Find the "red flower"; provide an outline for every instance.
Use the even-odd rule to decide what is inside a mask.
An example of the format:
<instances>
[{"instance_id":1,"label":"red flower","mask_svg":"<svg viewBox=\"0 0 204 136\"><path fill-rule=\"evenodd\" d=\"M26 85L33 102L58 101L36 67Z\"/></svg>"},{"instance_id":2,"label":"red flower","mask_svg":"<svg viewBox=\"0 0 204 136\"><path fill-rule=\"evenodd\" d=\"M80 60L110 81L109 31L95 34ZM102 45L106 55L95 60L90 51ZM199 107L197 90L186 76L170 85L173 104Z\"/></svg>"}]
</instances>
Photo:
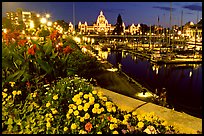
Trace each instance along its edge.
<instances>
[{"instance_id":1,"label":"red flower","mask_svg":"<svg viewBox=\"0 0 204 136\"><path fill-rule=\"evenodd\" d=\"M85 126L85 130L89 132L90 132L92 128L92 125L89 121Z\"/></svg>"},{"instance_id":2,"label":"red flower","mask_svg":"<svg viewBox=\"0 0 204 136\"><path fill-rule=\"evenodd\" d=\"M18 43L18 45L24 46L27 41L28 40L20 40Z\"/></svg>"},{"instance_id":3,"label":"red flower","mask_svg":"<svg viewBox=\"0 0 204 136\"><path fill-rule=\"evenodd\" d=\"M28 54L34 55L35 53L34 49L33 48L29 48L28 50Z\"/></svg>"},{"instance_id":4,"label":"red flower","mask_svg":"<svg viewBox=\"0 0 204 136\"><path fill-rule=\"evenodd\" d=\"M109 115L107 118L110 122L111 118Z\"/></svg>"},{"instance_id":5,"label":"red flower","mask_svg":"<svg viewBox=\"0 0 204 136\"><path fill-rule=\"evenodd\" d=\"M31 86L29 80L27 83L26 81L26 86L29 88Z\"/></svg>"},{"instance_id":6,"label":"red flower","mask_svg":"<svg viewBox=\"0 0 204 136\"><path fill-rule=\"evenodd\" d=\"M28 50L28 54L35 55L35 52L37 48L36 44L35 44L30 48Z\"/></svg>"},{"instance_id":7,"label":"red flower","mask_svg":"<svg viewBox=\"0 0 204 136\"><path fill-rule=\"evenodd\" d=\"M67 47L63 49L63 53L66 54L67 54L72 52L72 48L71 50L70 46L65 46Z\"/></svg>"}]
</instances>

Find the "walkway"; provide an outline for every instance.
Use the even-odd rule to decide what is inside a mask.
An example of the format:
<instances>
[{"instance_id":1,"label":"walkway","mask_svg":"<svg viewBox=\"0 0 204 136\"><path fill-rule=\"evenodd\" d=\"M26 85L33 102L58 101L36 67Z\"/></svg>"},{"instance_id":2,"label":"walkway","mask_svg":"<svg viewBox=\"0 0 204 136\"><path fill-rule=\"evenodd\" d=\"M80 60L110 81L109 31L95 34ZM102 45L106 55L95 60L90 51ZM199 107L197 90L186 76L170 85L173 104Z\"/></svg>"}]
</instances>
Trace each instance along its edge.
<instances>
[{"instance_id":1,"label":"walkway","mask_svg":"<svg viewBox=\"0 0 204 136\"><path fill-rule=\"evenodd\" d=\"M142 101L132 98L122 95L118 93L113 92L103 88L98 87L94 87L94 90L101 91L107 96L121 109L127 111L136 111L139 113L149 112L153 112L162 119L166 120L170 126L171 125L172 125L176 127L179 131L179 132L189 134L197 134L197 131L202 131L202 119L197 118L184 113L179 112L160 106Z\"/></svg>"}]
</instances>

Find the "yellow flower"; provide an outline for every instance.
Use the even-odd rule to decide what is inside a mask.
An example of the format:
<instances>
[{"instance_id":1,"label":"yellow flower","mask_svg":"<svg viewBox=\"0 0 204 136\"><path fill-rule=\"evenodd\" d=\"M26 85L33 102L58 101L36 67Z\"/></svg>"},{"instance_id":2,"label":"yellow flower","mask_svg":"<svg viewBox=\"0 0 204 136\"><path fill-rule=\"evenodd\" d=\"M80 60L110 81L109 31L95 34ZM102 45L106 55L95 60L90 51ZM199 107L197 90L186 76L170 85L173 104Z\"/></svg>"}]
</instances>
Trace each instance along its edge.
<instances>
[{"instance_id":1,"label":"yellow flower","mask_svg":"<svg viewBox=\"0 0 204 136\"><path fill-rule=\"evenodd\" d=\"M84 117L80 117L80 122L84 122Z\"/></svg>"},{"instance_id":2,"label":"yellow flower","mask_svg":"<svg viewBox=\"0 0 204 136\"><path fill-rule=\"evenodd\" d=\"M112 111L115 112L116 112L116 107L112 107Z\"/></svg>"},{"instance_id":3,"label":"yellow flower","mask_svg":"<svg viewBox=\"0 0 204 136\"><path fill-rule=\"evenodd\" d=\"M100 106L100 104L99 103L95 103L94 106L94 108L99 108Z\"/></svg>"},{"instance_id":4,"label":"yellow flower","mask_svg":"<svg viewBox=\"0 0 204 136\"><path fill-rule=\"evenodd\" d=\"M87 94L85 94L84 97L84 99L88 99L89 95Z\"/></svg>"},{"instance_id":5,"label":"yellow flower","mask_svg":"<svg viewBox=\"0 0 204 136\"><path fill-rule=\"evenodd\" d=\"M138 128L143 128L144 127L144 123L142 122L138 122L138 125L137 123Z\"/></svg>"},{"instance_id":6,"label":"yellow flower","mask_svg":"<svg viewBox=\"0 0 204 136\"><path fill-rule=\"evenodd\" d=\"M76 105L80 105L82 102L82 100L81 99L77 99L76 104Z\"/></svg>"},{"instance_id":7,"label":"yellow flower","mask_svg":"<svg viewBox=\"0 0 204 136\"><path fill-rule=\"evenodd\" d=\"M100 97L104 96L102 95L104 94L100 91L96 94Z\"/></svg>"},{"instance_id":8,"label":"yellow flower","mask_svg":"<svg viewBox=\"0 0 204 136\"><path fill-rule=\"evenodd\" d=\"M112 102L107 102L105 103L107 107L110 106L112 106Z\"/></svg>"},{"instance_id":9,"label":"yellow flower","mask_svg":"<svg viewBox=\"0 0 204 136\"><path fill-rule=\"evenodd\" d=\"M15 96L17 93L18 92L14 91L11 93Z\"/></svg>"},{"instance_id":10,"label":"yellow flower","mask_svg":"<svg viewBox=\"0 0 204 136\"><path fill-rule=\"evenodd\" d=\"M20 95L21 93L20 89L18 92L17 90L17 95Z\"/></svg>"},{"instance_id":11,"label":"yellow flower","mask_svg":"<svg viewBox=\"0 0 204 136\"><path fill-rule=\"evenodd\" d=\"M102 110L101 112L101 109L97 109L97 114L101 114Z\"/></svg>"},{"instance_id":12,"label":"yellow flower","mask_svg":"<svg viewBox=\"0 0 204 136\"><path fill-rule=\"evenodd\" d=\"M89 97L89 101L95 101L95 98L93 97Z\"/></svg>"},{"instance_id":13,"label":"yellow flower","mask_svg":"<svg viewBox=\"0 0 204 136\"><path fill-rule=\"evenodd\" d=\"M34 92L33 97L35 98L37 94L37 92Z\"/></svg>"},{"instance_id":14,"label":"yellow flower","mask_svg":"<svg viewBox=\"0 0 204 136\"><path fill-rule=\"evenodd\" d=\"M103 106L101 109L101 112L105 111L104 110Z\"/></svg>"},{"instance_id":15,"label":"yellow flower","mask_svg":"<svg viewBox=\"0 0 204 136\"><path fill-rule=\"evenodd\" d=\"M59 99L58 98L58 94L56 95L54 95L53 98L55 100Z\"/></svg>"},{"instance_id":16,"label":"yellow flower","mask_svg":"<svg viewBox=\"0 0 204 136\"><path fill-rule=\"evenodd\" d=\"M112 117L110 121L110 122L117 123L117 119Z\"/></svg>"},{"instance_id":17,"label":"yellow flower","mask_svg":"<svg viewBox=\"0 0 204 136\"><path fill-rule=\"evenodd\" d=\"M123 124L127 125L128 124L127 120L123 120L122 123Z\"/></svg>"},{"instance_id":18,"label":"yellow flower","mask_svg":"<svg viewBox=\"0 0 204 136\"><path fill-rule=\"evenodd\" d=\"M93 90L95 91L92 91L93 94L97 94L97 91Z\"/></svg>"},{"instance_id":19,"label":"yellow flower","mask_svg":"<svg viewBox=\"0 0 204 136\"><path fill-rule=\"evenodd\" d=\"M106 98L105 96L101 98L103 101L107 101L107 96Z\"/></svg>"},{"instance_id":20,"label":"yellow flower","mask_svg":"<svg viewBox=\"0 0 204 136\"><path fill-rule=\"evenodd\" d=\"M11 86L12 88L15 84L15 82L8 82L12 85Z\"/></svg>"},{"instance_id":21,"label":"yellow flower","mask_svg":"<svg viewBox=\"0 0 204 136\"><path fill-rule=\"evenodd\" d=\"M92 105L94 104L94 101L89 101L89 104Z\"/></svg>"},{"instance_id":22,"label":"yellow flower","mask_svg":"<svg viewBox=\"0 0 204 136\"><path fill-rule=\"evenodd\" d=\"M112 111L112 108L108 107L107 106L107 111L110 112Z\"/></svg>"},{"instance_id":23,"label":"yellow flower","mask_svg":"<svg viewBox=\"0 0 204 136\"><path fill-rule=\"evenodd\" d=\"M73 109L69 109L68 113L71 114L73 111Z\"/></svg>"},{"instance_id":24,"label":"yellow flower","mask_svg":"<svg viewBox=\"0 0 204 136\"><path fill-rule=\"evenodd\" d=\"M143 119L141 115L137 115L138 121L142 121Z\"/></svg>"},{"instance_id":25,"label":"yellow flower","mask_svg":"<svg viewBox=\"0 0 204 136\"><path fill-rule=\"evenodd\" d=\"M90 104L89 103L85 103L84 106L85 108L89 108L90 106Z\"/></svg>"},{"instance_id":26,"label":"yellow flower","mask_svg":"<svg viewBox=\"0 0 204 136\"><path fill-rule=\"evenodd\" d=\"M49 101L47 104L46 102L46 107L49 107L51 105Z\"/></svg>"},{"instance_id":27,"label":"yellow flower","mask_svg":"<svg viewBox=\"0 0 204 136\"><path fill-rule=\"evenodd\" d=\"M83 103L86 103L86 100L83 100Z\"/></svg>"},{"instance_id":28,"label":"yellow flower","mask_svg":"<svg viewBox=\"0 0 204 136\"><path fill-rule=\"evenodd\" d=\"M97 111L96 107L95 109L94 107L92 110L92 113L96 113Z\"/></svg>"},{"instance_id":29,"label":"yellow flower","mask_svg":"<svg viewBox=\"0 0 204 136\"><path fill-rule=\"evenodd\" d=\"M56 114L58 111L55 109L53 108L51 109L53 114Z\"/></svg>"},{"instance_id":30,"label":"yellow flower","mask_svg":"<svg viewBox=\"0 0 204 136\"><path fill-rule=\"evenodd\" d=\"M112 135L113 134L119 134L118 131L113 131Z\"/></svg>"},{"instance_id":31,"label":"yellow flower","mask_svg":"<svg viewBox=\"0 0 204 136\"><path fill-rule=\"evenodd\" d=\"M83 94L83 92L79 92L79 95L82 96Z\"/></svg>"},{"instance_id":32,"label":"yellow flower","mask_svg":"<svg viewBox=\"0 0 204 136\"><path fill-rule=\"evenodd\" d=\"M64 131L67 131L69 129L66 127L64 127Z\"/></svg>"},{"instance_id":33,"label":"yellow flower","mask_svg":"<svg viewBox=\"0 0 204 136\"><path fill-rule=\"evenodd\" d=\"M102 132L100 131L98 132L96 133L98 134L102 134Z\"/></svg>"},{"instance_id":34,"label":"yellow flower","mask_svg":"<svg viewBox=\"0 0 204 136\"><path fill-rule=\"evenodd\" d=\"M8 89L6 88L2 91L7 92Z\"/></svg>"},{"instance_id":35,"label":"yellow flower","mask_svg":"<svg viewBox=\"0 0 204 136\"><path fill-rule=\"evenodd\" d=\"M75 111L74 112L75 117L76 116L79 115L79 111L77 110Z\"/></svg>"},{"instance_id":36,"label":"yellow flower","mask_svg":"<svg viewBox=\"0 0 204 136\"><path fill-rule=\"evenodd\" d=\"M47 128L51 127L51 123L48 121L46 124Z\"/></svg>"},{"instance_id":37,"label":"yellow flower","mask_svg":"<svg viewBox=\"0 0 204 136\"><path fill-rule=\"evenodd\" d=\"M76 129L77 127L77 126L74 122L71 126L71 129Z\"/></svg>"},{"instance_id":38,"label":"yellow flower","mask_svg":"<svg viewBox=\"0 0 204 136\"><path fill-rule=\"evenodd\" d=\"M109 126L110 130L113 130L115 125L114 124L110 124L110 128Z\"/></svg>"},{"instance_id":39,"label":"yellow flower","mask_svg":"<svg viewBox=\"0 0 204 136\"><path fill-rule=\"evenodd\" d=\"M85 112L88 111L88 108L84 107L83 109Z\"/></svg>"},{"instance_id":40,"label":"yellow flower","mask_svg":"<svg viewBox=\"0 0 204 136\"><path fill-rule=\"evenodd\" d=\"M89 113L86 113L84 116L85 119L89 119L90 117Z\"/></svg>"},{"instance_id":41,"label":"yellow flower","mask_svg":"<svg viewBox=\"0 0 204 136\"><path fill-rule=\"evenodd\" d=\"M3 98L7 97L7 93L2 92Z\"/></svg>"},{"instance_id":42,"label":"yellow flower","mask_svg":"<svg viewBox=\"0 0 204 136\"><path fill-rule=\"evenodd\" d=\"M83 108L83 106L81 105L80 106L79 104L78 109L80 112Z\"/></svg>"},{"instance_id":43,"label":"yellow flower","mask_svg":"<svg viewBox=\"0 0 204 136\"><path fill-rule=\"evenodd\" d=\"M69 113L66 114L67 119L70 119L71 117L70 118Z\"/></svg>"},{"instance_id":44,"label":"yellow flower","mask_svg":"<svg viewBox=\"0 0 204 136\"><path fill-rule=\"evenodd\" d=\"M79 134L87 134L87 132L83 130L81 130L80 129Z\"/></svg>"},{"instance_id":45,"label":"yellow flower","mask_svg":"<svg viewBox=\"0 0 204 136\"><path fill-rule=\"evenodd\" d=\"M3 106L6 102L5 101L2 103Z\"/></svg>"},{"instance_id":46,"label":"yellow flower","mask_svg":"<svg viewBox=\"0 0 204 136\"><path fill-rule=\"evenodd\" d=\"M137 115L137 113L138 112L134 111L132 113L133 116Z\"/></svg>"}]
</instances>

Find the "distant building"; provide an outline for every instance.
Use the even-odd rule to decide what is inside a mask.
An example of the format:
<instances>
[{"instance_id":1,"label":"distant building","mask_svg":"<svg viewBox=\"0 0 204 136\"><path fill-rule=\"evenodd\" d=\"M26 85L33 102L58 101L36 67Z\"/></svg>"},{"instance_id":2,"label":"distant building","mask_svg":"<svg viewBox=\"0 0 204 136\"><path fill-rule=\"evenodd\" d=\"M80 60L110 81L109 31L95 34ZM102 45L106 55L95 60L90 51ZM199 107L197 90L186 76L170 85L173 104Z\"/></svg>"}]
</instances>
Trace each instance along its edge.
<instances>
[{"instance_id":1,"label":"distant building","mask_svg":"<svg viewBox=\"0 0 204 136\"><path fill-rule=\"evenodd\" d=\"M88 22L83 23L79 22L78 25L79 32L83 33L83 34L87 33L85 34L90 34L94 33L99 34L108 34L112 33L115 28L115 26L110 24L109 24L102 11L101 11L99 16L97 18L96 24L95 22L92 26L90 26L86 23ZM140 24L136 25L133 24L125 29L126 27L125 28L125 23L123 22L122 24L123 28L123 32L121 33L126 34L133 34L131 35L138 33L139 33L140 29Z\"/></svg>"},{"instance_id":2,"label":"distant building","mask_svg":"<svg viewBox=\"0 0 204 136\"><path fill-rule=\"evenodd\" d=\"M30 27L30 24L32 21L36 21L38 17L37 17L36 13L27 11L24 11L20 9L16 9L18 10L15 12L6 12L6 16L8 20L9 18L12 22L14 24L18 25L20 21L23 21L25 23L26 27Z\"/></svg>"},{"instance_id":3,"label":"distant building","mask_svg":"<svg viewBox=\"0 0 204 136\"><path fill-rule=\"evenodd\" d=\"M83 23L83 24L80 22L79 21L78 27L79 31L83 33L98 33L96 34L103 33L108 33L114 30L115 26L113 26L110 24L108 22L103 14L102 10L100 13L100 14L97 19L96 24L95 22L92 26L88 26L87 22Z\"/></svg>"},{"instance_id":4,"label":"distant building","mask_svg":"<svg viewBox=\"0 0 204 136\"><path fill-rule=\"evenodd\" d=\"M202 19L196 24L192 23L194 22L189 22L184 25L183 30L183 34L191 39L194 39L197 31L197 37L198 39L202 39Z\"/></svg>"}]
</instances>

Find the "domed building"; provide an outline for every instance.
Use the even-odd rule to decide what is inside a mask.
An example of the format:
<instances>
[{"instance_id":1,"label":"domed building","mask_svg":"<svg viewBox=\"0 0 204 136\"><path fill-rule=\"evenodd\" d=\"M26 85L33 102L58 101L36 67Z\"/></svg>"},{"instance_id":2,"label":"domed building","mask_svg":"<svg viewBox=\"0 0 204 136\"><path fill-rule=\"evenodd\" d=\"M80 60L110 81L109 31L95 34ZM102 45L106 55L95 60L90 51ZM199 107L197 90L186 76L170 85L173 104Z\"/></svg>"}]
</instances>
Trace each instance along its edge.
<instances>
[{"instance_id":1,"label":"domed building","mask_svg":"<svg viewBox=\"0 0 204 136\"><path fill-rule=\"evenodd\" d=\"M109 24L107 20L103 14L102 10L100 13L100 14L97 19L96 23L93 24L93 26L88 26L86 21L83 25L81 22L79 22L78 27L79 31L83 33L93 33L100 34L100 33L104 34L112 32L114 30L115 26L113 26L110 24Z\"/></svg>"}]
</instances>

